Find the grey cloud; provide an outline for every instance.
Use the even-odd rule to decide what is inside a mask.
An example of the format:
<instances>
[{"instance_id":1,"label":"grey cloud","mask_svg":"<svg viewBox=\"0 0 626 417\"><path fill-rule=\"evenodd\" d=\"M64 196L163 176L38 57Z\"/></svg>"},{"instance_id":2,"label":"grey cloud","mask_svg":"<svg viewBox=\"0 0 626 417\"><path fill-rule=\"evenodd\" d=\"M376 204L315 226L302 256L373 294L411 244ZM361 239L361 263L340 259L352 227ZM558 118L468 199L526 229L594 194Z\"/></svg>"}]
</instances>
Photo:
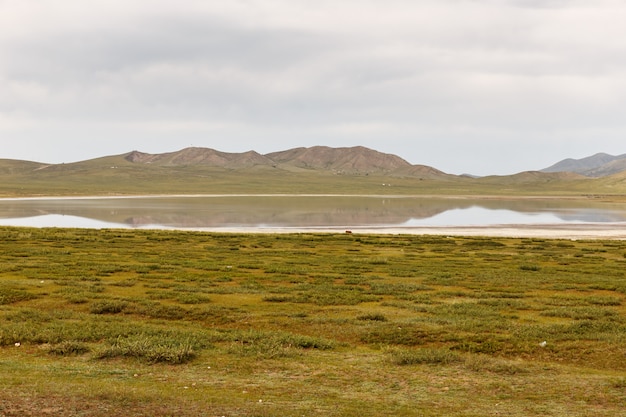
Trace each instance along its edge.
<instances>
[{"instance_id":1,"label":"grey cloud","mask_svg":"<svg viewBox=\"0 0 626 417\"><path fill-rule=\"evenodd\" d=\"M28 131L35 137L43 134L35 126L45 126L58 137L89 135L90 127L117 137L135 137L139 149L148 136L166 143L169 136L196 141L215 134L228 139L228 144L252 147L246 136L274 143L311 144L357 144L393 146L401 150L422 138L433 152L442 152L458 143L520 143L534 137L559 142L576 130L590 132L608 126L611 139L624 129L622 114L626 99L625 63L626 32L620 20L626 9L608 1L593 3L570 1L427 0L416 2L395 0L383 3L375 1L316 2L314 7L305 2L276 0L269 2L189 3L190 13L167 2L133 3L135 8L122 20L122 7L115 2L97 25L93 12L83 24L35 27L11 38L0 36L0 135L10 130L12 135L32 120ZM268 151L282 148L263 142ZM401 155L419 164L418 156Z\"/></svg>"},{"instance_id":2,"label":"grey cloud","mask_svg":"<svg viewBox=\"0 0 626 417\"><path fill-rule=\"evenodd\" d=\"M184 62L218 67L227 66L249 67L257 71L270 71L281 68L315 53L319 49L328 48L332 41L292 30L268 30L241 28L218 20L190 18L186 20L162 19L138 23L139 29L114 30L83 33L62 33L46 39L29 39L11 44L9 53L14 60L7 64L9 74L18 77L44 78L50 67L66 71L73 75L81 75L88 77L95 73L139 69L154 64Z\"/></svg>"},{"instance_id":3,"label":"grey cloud","mask_svg":"<svg viewBox=\"0 0 626 417\"><path fill-rule=\"evenodd\" d=\"M277 30L240 28L219 20L190 18L185 20L162 18L138 24L142 29L87 33L64 33L45 39L31 39L11 44L6 72L9 80L22 85L40 86L51 94L69 96L69 112L77 112L82 118L89 107L79 109L71 99L91 101L84 96L98 98L94 111L106 117L106 106L113 106L108 112L113 113L127 105L146 106L148 114L160 106L214 108L217 112L214 116L224 117L234 105L249 105L261 100L260 95L272 95L275 89L281 90L290 80L278 81L293 67L297 67L338 46L325 37L292 30ZM28 102L33 96L22 96L24 106L40 110L36 103ZM59 100L55 111L62 111L63 100ZM116 99L120 100L122 107L112 104ZM19 96L11 101L20 101Z\"/></svg>"}]
</instances>

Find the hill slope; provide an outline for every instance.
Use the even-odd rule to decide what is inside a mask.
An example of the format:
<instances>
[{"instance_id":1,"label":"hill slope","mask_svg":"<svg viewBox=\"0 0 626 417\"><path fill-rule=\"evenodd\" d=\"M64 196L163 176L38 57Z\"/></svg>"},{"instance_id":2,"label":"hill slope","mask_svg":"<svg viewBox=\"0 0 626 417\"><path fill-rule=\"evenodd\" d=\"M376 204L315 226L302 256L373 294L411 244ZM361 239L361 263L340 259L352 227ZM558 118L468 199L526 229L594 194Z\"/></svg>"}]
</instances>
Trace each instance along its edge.
<instances>
[{"instance_id":1,"label":"hill slope","mask_svg":"<svg viewBox=\"0 0 626 417\"><path fill-rule=\"evenodd\" d=\"M0 175L9 175L30 172L43 168L48 165L40 163L28 161L5 159L0 159Z\"/></svg>"},{"instance_id":2,"label":"hill slope","mask_svg":"<svg viewBox=\"0 0 626 417\"><path fill-rule=\"evenodd\" d=\"M159 154L150 154L134 151L124 156L127 161L140 164L150 164L162 166L180 166L201 165L234 169L240 169L258 166L270 166L288 170L299 169L329 171L334 173L355 174L384 173L391 173L399 169L407 169L413 166L398 156L383 153L363 147L335 148L320 146L307 148L296 148L262 155L254 151L242 153L228 153L206 148L188 148L175 152Z\"/></svg>"},{"instance_id":3,"label":"hill slope","mask_svg":"<svg viewBox=\"0 0 626 417\"><path fill-rule=\"evenodd\" d=\"M549 167L542 169L541 172L572 172L591 177L602 177L626 170L626 154L615 156L604 153L598 153L591 156L579 159L567 158Z\"/></svg>"},{"instance_id":4,"label":"hill slope","mask_svg":"<svg viewBox=\"0 0 626 417\"><path fill-rule=\"evenodd\" d=\"M402 168L412 167L407 161L395 155L383 153L360 146L347 148L333 148L322 146L316 146L309 148L297 148L264 155L280 166L294 166L299 168L328 170L343 173L390 173Z\"/></svg>"},{"instance_id":5,"label":"hill slope","mask_svg":"<svg viewBox=\"0 0 626 417\"><path fill-rule=\"evenodd\" d=\"M156 154L150 154L134 151L124 156L127 161L134 163L152 164L164 166L208 165L218 167L242 168L257 165L267 165L272 164L271 160L253 151L249 151L244 153L230 153L222 152L212 149L191 147L175 152Z\"/></svg>"}]
</instances>

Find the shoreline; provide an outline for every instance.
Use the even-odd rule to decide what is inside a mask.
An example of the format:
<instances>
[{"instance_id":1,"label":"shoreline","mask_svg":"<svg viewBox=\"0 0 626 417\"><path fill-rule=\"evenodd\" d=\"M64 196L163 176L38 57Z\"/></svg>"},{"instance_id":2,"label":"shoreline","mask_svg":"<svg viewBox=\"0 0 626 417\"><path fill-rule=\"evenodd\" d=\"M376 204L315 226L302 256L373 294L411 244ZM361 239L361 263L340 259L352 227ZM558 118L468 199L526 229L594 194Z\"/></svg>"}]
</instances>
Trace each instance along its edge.
<instances>
[{"instance_id":1,"label":"shoreline","mask_svg":"<svg viewBox=\"0 0 626 417\"><path fill-rule=\"evenodd\" d=\"M41 225L37 226L21 225L3 225L0 221L0 227L20 228L53 229L122 230L199 232L233 234L335 234L358 235L416 235L486 237L559 239L570 240L626 240L626 222L616 223L542 224L514 224L470 226L322 226L301 227L261 226L193 227L173 227L154 225L129 226L127 227L114 225L90 226L71 226Z\"/></svg>"},{"instance_id":2,"label":"shoreline","mask_svg":"<svg viewBox=\"0 0 626 417\"><path fill-rule=\"evenodd\" d=\"M182 229L183 230L220 233L257 233L278 234L323 233L335 234L339 233L369 235L387 235L391 234L400 235L418 235L492 237L515 238L541 238L579 240L626 240L626 223L596 224L590 224L586 223L573 225L550 224L534 225L501 225L479 226L429 226L407 227L374 227L370 226L346 228L332 227L299 227L295 228L281 227L252 228L246 227L204 228Z\"/></svg>"},{"instance_id":3,"label":"shoreline","mask_svg":"<svg viewBox=\"0 0 626 417\"><path fill-rule=\"evenodd\" d=\"M333 198L337 197L354 198L379 198L400 199L404 198L421 199L480 200L566 200L573 201L586 200L605 201L609 202L626 197L622 195L594 194L548 195L497 195L491 194L487 195L475 194L371 194L303 193L216 193L214 194L144 194L97 195L19 196L8 196L0 197L0 201L77 200L143 199L191 198L260 197L318 197Z\"/></svg>"}]
</instances>

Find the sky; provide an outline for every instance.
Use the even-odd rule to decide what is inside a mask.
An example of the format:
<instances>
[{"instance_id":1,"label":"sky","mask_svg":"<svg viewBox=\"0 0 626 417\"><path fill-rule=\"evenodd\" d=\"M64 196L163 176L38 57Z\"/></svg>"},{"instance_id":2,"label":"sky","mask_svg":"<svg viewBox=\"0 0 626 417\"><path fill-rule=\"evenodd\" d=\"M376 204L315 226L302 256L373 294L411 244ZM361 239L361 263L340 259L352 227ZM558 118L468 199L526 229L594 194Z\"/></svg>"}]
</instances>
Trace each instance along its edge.
<instances>
[{"instance_id":1,"label":"sky","mask_svg":"<svg viewBox=\"0 0 626 417\"><path fill-rule=\"evenodd\" d=\"M412 164L428 165L452 174L501 175L544 168L566 158L581 158L601 152L617 155L626 153L626 0L122 0L0 0L0 157L52 163L70 162L137 150L150 153L172 152L192 145L228 152L256 151L263 154L303 146L363 146L402 157Z\"/></svg>"}]
</instances>

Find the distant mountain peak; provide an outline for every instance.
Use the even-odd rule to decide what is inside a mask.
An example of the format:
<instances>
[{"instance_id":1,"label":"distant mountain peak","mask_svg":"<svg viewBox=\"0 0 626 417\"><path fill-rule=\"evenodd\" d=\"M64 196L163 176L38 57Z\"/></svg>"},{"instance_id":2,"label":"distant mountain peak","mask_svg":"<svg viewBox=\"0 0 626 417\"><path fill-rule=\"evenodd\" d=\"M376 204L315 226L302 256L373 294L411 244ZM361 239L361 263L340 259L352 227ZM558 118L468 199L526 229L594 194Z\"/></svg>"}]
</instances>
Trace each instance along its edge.
<instances>
[{"instance_id":1,"label":"distant mountain peak","mask_svg":"<svg viewBox=\"0 0 626 417\"><path fill-rule=\"evenodd\" d=\"M127 160L127 161L135 163L141 163L150 158L153 155L148 154L138 151L134 150L128 154L123 158Z\"/></svg>"},{"instance_id":2,"label":"distant mountain peak","mask_svg":"<svg viewBox=\"0 0 626 417\"><path fill-rule=\"evenodd\" d=\"M579 159L567 158L549 167L542 169L541 172L551 173L554 172L569 172L576 173L590 177L601 177L611 175L626 170L626 154L616 156L601 152L588 157Z\"/></svg>"}]
</instances>

